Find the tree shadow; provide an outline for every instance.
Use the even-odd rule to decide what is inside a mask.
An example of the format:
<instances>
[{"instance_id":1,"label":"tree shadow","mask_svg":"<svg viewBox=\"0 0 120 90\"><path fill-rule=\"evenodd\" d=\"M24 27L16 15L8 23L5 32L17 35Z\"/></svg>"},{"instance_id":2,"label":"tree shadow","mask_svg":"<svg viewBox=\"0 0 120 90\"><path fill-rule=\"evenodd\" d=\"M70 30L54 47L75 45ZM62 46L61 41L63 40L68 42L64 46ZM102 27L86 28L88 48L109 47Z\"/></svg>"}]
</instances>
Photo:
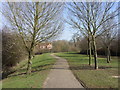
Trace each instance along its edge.
<instances>
[{"instance_id":1,"label":"tree shadow","mask_svg":"<svg viewBox=\"0 0 120 90\"><path fill-rule=\"evenodd\" d=\"M32 67L32 69L36 69L36 70L40 68L47 67L45 66L55 65L53 64L45 64L43 65Z\"/></svg>"},{"instance_id":2,"label":"tree shadow","mask_svg":"<svg viewBox=\"0 0 120 90\"><path fill-rule=\"evenodd\" d=\"M17 71L12 71L8 72L2 73L2 78L0 80L7 78L8 76L9 75L16 72Z\"/></svg>"},{"instance_id":3,"label":"tree shadow","mask_svg":"<svg viewBox=\"0 0 120 90\"><path fill-rule=\"evenodd\" d=\"M44 64L46 65L35 66L37 67L32 67L32 69L31 74L37 72L47 70L51 68L46 68L46 66L54 65L52 64ZM25 71L17 74L15 74L8 76L9 77L13 77L18 76L27 75L26 70L27 69L22 69L20 70ZM7 78L7 77L6 77L6 78Z\"/></svg>"},{"instance_id":4,"label":"tree shadow","mask_svg":"<svg viewBox=\"0 0 120 90\"><path fill-rule=\"evenodd\" d=\"M80 66L70 66L70 70L95 70L94 66L84 65ZM102 70L114 68L119 68L117 67L105 66L99 66L98 70L99 69L103 69Z\"/></svg>"},{"instance_id":5,"label":"tree shadow","mask_svg":"<svg viewBox=\"0 0 120 90\"><path fill-rule=\"evenodd\" d=\"M115 68L119 68L117 67L106 66L99 66L99 69L108 69Z\"/></svg>"},{"instance_id":6,"label":"tree shadow","mask_svg":"<svg viewBox=\"0 0 120 90\"><path fill-rule=\"evenodd\" d=\"M66 68L62 67L58 68L60 67L54 67L50 69L52 69L55 70L53 69L60 70L69 70L69 68L64 67Z\"/></svg>"},{"instance_id":7,"label":"tree shadow","mask_svg":"<svg viewBox=\"0 0 120 90\"><path fill-rule=\"evenodd\" d=\"M34 64L46 61L50 61L52 59L44 59L46 60L36 61L38 62L33 62L33 64Z\"/></svg>"},{"instance_id":8,"label":"tree shadow","mask_svg":"<svg viewBox=\"0 0 120 90\"><path fill-rule=\"evenodd\" d=\"M64 57L80 57L78 56L61 56Z\"/></svg>"},{"instance_id":9,"label":"tree shadow","mask_svg":"<svg viewBox=\"0 0 120 90\"><path fill-rule=\"evenodd\" d=\"M78 62L79 63L83 62L83 61L88 61L88 59L81 59L81 58L75 59L75 60L70 60L70 62ZM80 61L82 61L80 62Z\"/></svg>"},{"instance_id":10,"label":"tree shadow","mask_svg":"<svg viewBox=\"0 0 120 90\"><path fill-rule=\"evenodd\" d=\"M70 66L70 68L69 66L70 70L93 70L95 68L91 66Z\"/></svg>"},{"instance_id":11,"label":"tree shadow","mask_svg":"<svg viewBox=\"0 0 120 90\"><path fill-rule=\"evenodd\" d=\"M6 78L10 76L8 75L10 75L17 72L18 71L20 70L10 70L6 72L4 72L3 71L2 76L1 80ZM22 68L27 65L25 64L24 64L19 68ZM19 69L22 70L24 69Z\"/></svg>"},{"instance_id":12,"label":"tree shadow","mask_svg":"<svg viewBox=\"0 0 120 90\"><path fill-rule=\"evenodd\" d=\"M69 53L65 53L68 54L81 54L78 52L67 52Z\"/></svg>"}]
</instances>

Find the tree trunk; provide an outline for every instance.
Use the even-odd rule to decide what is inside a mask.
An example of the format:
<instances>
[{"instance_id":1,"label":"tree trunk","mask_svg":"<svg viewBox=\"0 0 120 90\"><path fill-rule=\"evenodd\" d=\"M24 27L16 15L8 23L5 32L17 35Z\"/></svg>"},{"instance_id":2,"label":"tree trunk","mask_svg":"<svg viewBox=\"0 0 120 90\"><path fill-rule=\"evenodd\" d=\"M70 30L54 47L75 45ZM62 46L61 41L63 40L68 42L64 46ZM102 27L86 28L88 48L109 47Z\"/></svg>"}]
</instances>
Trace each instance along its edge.
<instances>
[{"instance_id":1,"label":"tree trunk","mask_svg":"<svg viewBox=\"0 0 120 90\"><path fill-rule=\"evenodd\" d=\"M93 47L94 55L94 59L95 67L93 68L98 69L98 65L97 56L97 51L96 47L95 36L92 36L93 42Z\"/></svg>"},{"instance_id":2,"label":"tree trunk","mask_svg":"<svg viewBox=\"0 0 120 90\"><path fill-rule=\"evenodd\" d=\"M88 41L88 49L89 61L89 65L91 65L91 42L89 38Z\"/></svg>"},{"instance_id":3,"label":"tree trunk","mask_svg":"<svg viewBox=\"0 0 120 90\"><path fill-rule=\"evenodd\" d=\"M27 74L30 74L31 73L32 63L31 59L32 57L32 53L33 52L29 51L28 62L27 70Z\"/></svg>"},{"instance_id":4,"label":"tree trunk","mask_svg":"<svg viewBox=\"0 0 120 90\"><path fill-rule=\"evenodd\" d=\"M111 60L111 56L109 52L109 63Z\"/></svg>"},{"instance_id":5,"label":"tree trunk","mask_svg":"<svg viewBox=\"0 0 120 90\"><path fill-rule=\"evenodd\" d=\"M110 63L110 49L108 45L107 50L107 63Z\"/></svg>"},{"instance_id":6,"label":"tree trunk","mask_svg":"<svg viewBox=\"0 0 120 90\"><path fill-rule=\"evenodd\" d=\"M89 43L89 65L91 65L91 40Z\"/></svg>"},{"instance_id":7,"label":"tree trunk","mask_svg":"<svg viewBox=\"0 0 120 90\"><path fill-rule=\"evenodd\" d=\"M87 50L87 57L89 54L89 47Z\"/></svg>"},{"instance_id":8,"label":"tree trunk","mask_svg":"<svg viewBox=\"0 0 120 90\"><path fill-rule=\"evenodd\" d=\"M111 61L111 57L110 48L109 49L109 63Z\"/></svg>"}]
</instances>

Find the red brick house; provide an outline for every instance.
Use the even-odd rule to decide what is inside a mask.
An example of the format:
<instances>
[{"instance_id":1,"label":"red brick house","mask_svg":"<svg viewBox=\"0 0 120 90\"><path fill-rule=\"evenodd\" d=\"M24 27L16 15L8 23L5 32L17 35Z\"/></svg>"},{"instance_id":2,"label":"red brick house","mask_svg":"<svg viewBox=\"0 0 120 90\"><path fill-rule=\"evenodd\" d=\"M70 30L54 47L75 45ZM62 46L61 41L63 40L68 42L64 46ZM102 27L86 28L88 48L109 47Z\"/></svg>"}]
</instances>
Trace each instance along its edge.
<instances>
[{"instance_id":1,"label":"red brick house","mask_svg":"<svg viewBox=\"0 0 120 90\"><path fill-rule=\"evenodd\" d=\"M36 46L40 49L48 49L48 50L52 49L53 45L52 47L52 43L41 43Z\"/></svg>"}]
</instances>

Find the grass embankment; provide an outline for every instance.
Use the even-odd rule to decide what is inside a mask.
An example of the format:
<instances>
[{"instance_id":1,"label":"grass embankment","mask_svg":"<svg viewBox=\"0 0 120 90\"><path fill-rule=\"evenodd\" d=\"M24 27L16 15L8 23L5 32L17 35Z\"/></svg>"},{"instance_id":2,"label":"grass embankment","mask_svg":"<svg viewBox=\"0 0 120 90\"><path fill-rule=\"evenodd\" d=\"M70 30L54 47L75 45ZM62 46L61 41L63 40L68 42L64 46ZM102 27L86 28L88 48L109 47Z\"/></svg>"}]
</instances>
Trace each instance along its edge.
<instances>
[{"instance_id":1,"label":"grass embankment","mask_svg":"<svg viewBox=\"0 0 120 90\"><path fill-rule=\"evenodd\" d=\"M20 69L16 72L8 76L8 78L4 79L2 83L3 88L42 88L42 85L48 74L50 70L50 69L54 63L55 61L55 59L51 56L49 55L51 54L44 54L40 55L36 55L32 60L32 73L30 75L26 75L25 73L26 71L26 67L24 67ZM23 63L24 62L20 63L23 64Z\"/></svg>"},{"instance_id":2,"label":"grass embankment","mask_svg":"<svg viewBox=\"0 0 120 90\"><path fill-rule=\"evenodd\" d=\"M112 57L111 63L106 63L106 58L100 58L99 56L98 61L99 68L98 70L94 70L94 63L93 59L92 58L92 63L93 65L91 66L88 65L88 59L87 55L83 55L75 53L57 53L56 55L61 57L67 59L70 66L70 68L73 72L76 77L79 81L83 82L84 85L89 88L118 88L118 78L111 77L114 76L118 76L118 58L116 57Z\"/></svg>"}]
</instances>

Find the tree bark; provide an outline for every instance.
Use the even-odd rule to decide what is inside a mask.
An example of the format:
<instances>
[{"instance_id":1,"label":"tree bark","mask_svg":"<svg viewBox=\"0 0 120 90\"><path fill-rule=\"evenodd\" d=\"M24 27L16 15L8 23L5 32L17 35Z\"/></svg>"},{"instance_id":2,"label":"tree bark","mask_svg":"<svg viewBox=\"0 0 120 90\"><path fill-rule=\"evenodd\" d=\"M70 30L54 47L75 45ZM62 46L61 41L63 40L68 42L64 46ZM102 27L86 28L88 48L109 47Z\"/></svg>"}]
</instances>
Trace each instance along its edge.
<instances>
[{"instance_id":1,"label":"tree bark","mask_svg":"<svg viewBox=\"0 0 120 90\"><path fill-rule=\"evenodd\" d=\"M88 37L87 42L88 42L87 47L87 56L89 56L89 39Z\"/></svg>"},{"instance_id":2,"label":"tree bark","mask_svg":"<svg viewBox=\"0 0 120 90\"><path fill-rule=\"evenodd\" d=\"M111 57L110 48L109 46L109 63L111 61Z\"/></svg>"},{"instance_id":3,"label":"tree bark","mask_svg":"<svg viewBox=\"0 0 120 90\"><path fill-rule=\"evenodd\" d=\"M88 50L89 60L89 64L91 67L91 42L89 38L88 39Z\"/></svg>"},{"instance_id":4,"label":"tree bark","mask_svg":"<svg viewBox=\"0 0 120 90\"><path fill-rule=\"evenodd\" d=\"M32 64L31 57L32 59L32 53L33 52L29 51L28 60L27 73L28 74L32 73L31 72Z\"/></svg>"},{"instance_id":5,"label":"tree bark","mask_svg":"<svg viewBox=\"0 0 120 90\"><path fill-rule=\"evenodd\" d=\"M93 42L93 47L94 55L94 59L95 67L93 68L98 69L98 65L97 56L97 51L96 47L95 36L92 36Z\"/></svg>"},{"instance_id":6,"label":"tree bark","mask_svg":"<svg viewBox=\"0 0 120 90\"><path fill-rule=\"evenodd\" d=\"M87 50L87 57L89 54L89 47Z\"/></svg>"},{"instance_id":7,"label":"tree bark","mask_svg":"<svg viewBox=\"0 0 120 90\"><path fill-rule=\"evenodd\" d=\"M91 66L92 65L91 60L91 40L89 43L89 65Z\"/></svg>"},{"instance_id":8,"label":"tree bark","mask_svg":"<svg viewBox=\"0 0 120 90\"><path fill-rule=\"evenodd\" d=\"M107 63L110 63L110 48L111 47L107 46Z\"/></svg>"}]
</instances>

